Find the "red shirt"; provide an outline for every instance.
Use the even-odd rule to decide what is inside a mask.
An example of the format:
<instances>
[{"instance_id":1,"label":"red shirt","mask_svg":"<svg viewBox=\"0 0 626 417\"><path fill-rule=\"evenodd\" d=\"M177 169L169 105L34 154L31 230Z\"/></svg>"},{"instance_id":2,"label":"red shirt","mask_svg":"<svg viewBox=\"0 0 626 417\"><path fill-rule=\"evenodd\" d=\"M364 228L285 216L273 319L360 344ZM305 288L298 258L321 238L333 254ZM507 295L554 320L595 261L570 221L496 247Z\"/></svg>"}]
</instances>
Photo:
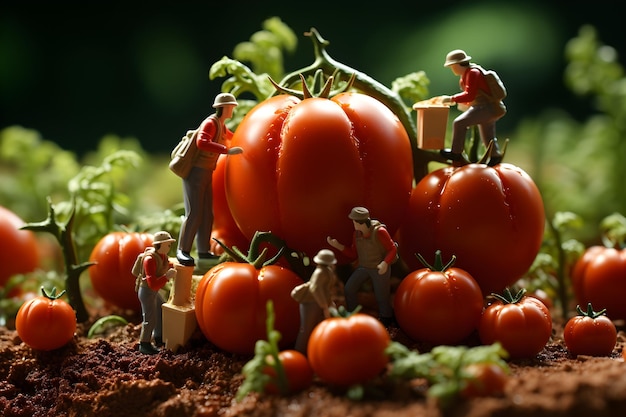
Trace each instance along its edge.
<instances>
[{"instance_id":1,"label":"red shirt","mask_svg":"<svg viewBox=\"0 0 626 417\"><path fill-rule=\"evenodd\" d=\"M391 265L396 255L397 249L395 244L389 233L385 227L379 227L376 229L377 237L386 251L386 254L383 260L388 264ZM358 255L357 252L356 239L358 231L356 231L353 235L352 245L348 247L347 245L342 252L345 255L350 259L356 259Z\"/></svg>"},{"instance_id":2,"label":"red shirt","mask_svg":"<svg viewBox=\"0 0 626 417\"><path fill-rule=\"evenodd\" d=\"M460 87L464 91L453 96L452 97L452 101L456 103L470 103L474 101L479 90L483 90L490 94L490 90L481 71L477 68L470 68L465 71L461 77L460 82Z\"/></svg>"},{"instance_id":3,"label":"red shirt","mask_svg":"<svg viewBox=\"0 0 626 417\"><path fill-rule=\"evenodd\" d=\"M213 117L207 117L200 125L196 141L197 146L199 150L221 154L227 153L228 149L224 142L231 139L234 133L228 129L224 124L222 127L222 138L215 138L218 129L217 125L218 121Z\"/></svg>"},{"instance_id":4,"label":"red shirt","mask_svg":"<svg viewBox=\"0 0 626 417\"><path fill-rule=\"evenodd\" d=\"M157 291L161 289L166 284L168 280L165 274L169 268L173 267L172 263L170 263L167 254L154 253L152 256L145 256L143 263L144 270L146 277L146 281L148 285L152 290ZM161 259L161 271L158 271L158 267L156 259L153 258L158 255Z\"/></svg>"}]
</instances>

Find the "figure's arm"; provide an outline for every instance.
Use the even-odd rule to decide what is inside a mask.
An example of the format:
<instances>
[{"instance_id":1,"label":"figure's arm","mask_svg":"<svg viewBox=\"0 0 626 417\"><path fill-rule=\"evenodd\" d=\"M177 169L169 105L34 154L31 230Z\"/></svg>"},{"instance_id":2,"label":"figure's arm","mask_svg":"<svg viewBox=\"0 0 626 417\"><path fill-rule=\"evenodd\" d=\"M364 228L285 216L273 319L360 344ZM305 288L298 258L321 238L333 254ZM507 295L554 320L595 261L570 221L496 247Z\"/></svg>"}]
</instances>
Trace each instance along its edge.
<instances>
[{"instance_id":1,"label":"figure's arm","mask_svg":"<svg viewBox=\"0 0 626 417\"><path fill-rule=\"evenodd\" d=\"M468 103L473 101L476 97L478 90L480 79L482 75L479 69L475 68L470 68L465 82L465 88L463 92L456 94L451 97L451 101L455 103Z\"/></svg>"},{"instance_id":2,"label":"figure's arm","mask_svg":"<svg viewBox=\"0 0 626 417\"><path fill-rule=\"evenodd\" d=\"M227 153L228 148L224 145L214 141L218 129L216 125L217 121L211 117L207 117L199 127L196 139L196 144L199 150L222 154Z\"/></svg>"},{"instance_id":3,"label":"figure's arm","mask_svg":"<svg viewBox=\"0 0 626 417\"><path fill-rule=\"evenodd\" d=\"M380 241L383 246L386 250L386 254L383 260L385 262L389 265L391 264L396 256L397 249L395 244L389 233L385 227L379 227L377 230L377 237Z\"/></svg>"},{"instance_id":4,"label":"figure's arm","mask_svg":"<svg viewBox=\"0 0 626 417\"><path fill-rule=\"evenodd\" d=\"M161 289L167 283L168 279L166 275L157 276L157 263L153 257L159 255L146 255L144 258L143 264L146 277L146 281L148 285L152 290L157 291Z\"/></svg>"}]
</instances>

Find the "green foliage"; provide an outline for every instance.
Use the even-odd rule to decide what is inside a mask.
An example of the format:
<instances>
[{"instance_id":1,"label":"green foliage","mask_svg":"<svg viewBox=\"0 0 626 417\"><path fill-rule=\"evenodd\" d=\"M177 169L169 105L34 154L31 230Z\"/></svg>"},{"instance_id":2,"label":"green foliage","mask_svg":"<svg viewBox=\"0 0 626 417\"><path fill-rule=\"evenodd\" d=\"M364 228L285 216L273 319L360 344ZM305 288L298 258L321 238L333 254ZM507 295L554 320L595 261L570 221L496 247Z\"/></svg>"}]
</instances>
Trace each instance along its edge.
<instances>
[{"instance_id":1,"label":"green foliage","mask_svg":"<svg viewBox=\"0 0 626 417\"><path fill-rule=\"evenodd\" d=\"M412 104L423 100L428 97L429 91L428 86L431 84L429 79L424 71L418 71L397 78L392 82L391 89L398 94L408 103Z\"/></svg>"},{"instance_id":2,"label":"green foliage","mask_svg":"<svg viewBox=\"0 0 626 417\"><path fill-rule=\"evenodd\" d=\"M499 343L469 348L464 346L437 346L427 353L420 354L397 342L392 342L386 351L392 359L392 366L390 372L390 377L408 379L423 378L429 383L428 396L437 399L440 405L445 408L455 400L467 382L464 370L467 366L474 364L495 364L508 372L509 368L505 360L508 355Z\"/></svg>"},{"instance_id":3,"label":"green foliage","mask_svg":"<svg viewBox=\"0 0 626 417\"><path fill-rule=\"evenodd\" d=\"M536 118L522 122L518 127L515 141L522 146L526 146L531 166L528 170L542 192L547 212L571 211L585 219L585 228L581 229L583 241L597 238L595 225L604 217L615 212L626 213L626 195L623 191L623 180L626 176L626 165L622 162L626 151L626 143L623 139L626 135L626 79L623 68L617 59L617 54L612 47L601 44L593 27L583 26L577 36L566 45L565 54L568 62L565 71L565 82L574 93L586 97L590 97L598 112L581 122L561 110L548 109Z\"/></svg>"}]
</instances>

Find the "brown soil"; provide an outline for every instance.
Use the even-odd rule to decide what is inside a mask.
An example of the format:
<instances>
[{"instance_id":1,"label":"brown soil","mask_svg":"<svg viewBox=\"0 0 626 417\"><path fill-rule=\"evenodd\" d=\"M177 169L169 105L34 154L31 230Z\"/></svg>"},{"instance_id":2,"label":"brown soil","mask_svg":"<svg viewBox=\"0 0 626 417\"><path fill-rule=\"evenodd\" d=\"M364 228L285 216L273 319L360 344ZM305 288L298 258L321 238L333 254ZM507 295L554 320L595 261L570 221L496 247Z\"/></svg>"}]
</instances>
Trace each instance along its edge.
<instances>
[{"instance_id":1,"label":"brown soil","mask_svg":"<svg viewBox=\"0 0 626 417\"><path fill-rule=\"evenodd\" d=\"M443 416L438 407L424 396L425 386L419 381L393 383L384 378L374 383L365 400L357 402L347 399L343 393L330 389L319 381L303 392L289 397L270 397L251 394L239 403L233 398L242 381L241 368L249 358L225 353L215 348L197 331L187 345L174 353L165 349L153 356L141 354L136 350L140 327L134 323L111 330L108 334L91 340L84 338L86 326L79 326L75 340L65 347L51 352L36 352L21 342L15 331L0 327L0 415L7 417L70 416L178 416L376 416ZM617 345L611 357L602 358L569 356L557 332L547 347L533 360L510 362L512 373L504 396L475 399L460 402L446 415L471 417L514 416L626 416L626 366L620 354L625 342L625 333L620 329ZM390 327L392 338L403 343L410 343L398 328Z\"/></svg>"}]
</instances>

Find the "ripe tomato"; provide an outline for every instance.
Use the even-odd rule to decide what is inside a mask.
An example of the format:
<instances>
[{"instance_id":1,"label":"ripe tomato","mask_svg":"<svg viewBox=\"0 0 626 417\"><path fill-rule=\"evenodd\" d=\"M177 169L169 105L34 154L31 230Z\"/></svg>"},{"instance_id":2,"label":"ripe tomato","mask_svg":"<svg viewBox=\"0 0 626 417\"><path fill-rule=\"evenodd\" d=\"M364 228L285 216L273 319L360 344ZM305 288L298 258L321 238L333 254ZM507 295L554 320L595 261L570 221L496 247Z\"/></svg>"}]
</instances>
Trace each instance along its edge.
<instances>
[{"instance_id":1,"label":"ripe tomato","mask_svg":"<svg viewBox=\"0 0 626 417\"><path fill-rule=\"evenodd\" d=\"M211 251L216 254L222 254L224 251L221 245L217 244L213 239L217 239L230 247L237 247L241 249L248 247L249 243L233 219L226 197L225 190L225 179L224 175L227 155L220 155L215 169L212 176L213 206L214 219L211 237Z\"/></svg>"},{"instance_id":2,"label":"ripe tomato","mask_svg":"<svg viewBox=\"0 0 626 417\"><path fill-rule=\"evenodd\" d=\"M364 383L374 378L384 370L389 360L388 355L384 352L390 342L390 337L384 326L374 317L360 313L345 317L334 317L324 320L315 327L310 336L307 348L307 355L311 366L315 374L321 379L329 384L346 387L357 384Z\"/></svg>"},{"instance_id":3,"label":"ripe tomato","mask_svg":"<svg viewBox=\"0 0 626 417\"><path fill-rule=\"evenodd\" d=\"M286 241L288 247L312 256L327 245L326 237L330 235L341 241L350 241L353 229L346 216L355 205L369 207L373 217L385 223L390 233L394 234L407 209L413 178L411 146L406 131L397 117L382 103L367 95L356 93L342 93L330 99L316 97L302 100L288 95L279 95L264 101L251 110L238 127L231 141L232 146L241 146L245 152L236 158L228 158L226 166L226 195L235 220L246 237L250 239L257 230L268 230ZM342 257L339 262L348 262Z\"/></svg>"},{"instance_id":4,"label":"ripe tomato","mask_svg":"<svg viewBox=\"0 0 626 417\"><path fill-rule=\"evenodd\" d=\"M47 351L56 349L65 345L73 338L76 328L76 316L74 311L68 303L58 298L63 295L64 291L58 295L54 294L47 295L42 286L42 295L25 302L18 311L15 324L17 333L21 340L34 349Z\"/></svg>"},{"instance_id":5,"label":"ripe tomato","mask_svg":"<svg viewBox=\"0 0 626 417\"><path fill-rule=\"evenodd\" d=\"M284 369L286 376L288 385L286 394L293 394L308 388L312 383L314 374L306 357L301 353L295 350L284 350L278 353L278 357ZM275 368L269 366L264 369L264 373L274 379L267 384L265 388L265 392L271 394L280 394L280 390L275 380L277 376ZM268 360L271 365L273 362L273 357L269 356Z\"/></svg>"},{"instance_id":6,"label":"ripe tomato","mask_svg":"<svg viewBox=\"0 0 626 417\"><path fill-rule=\"evenodd\" d=\"M617 341L617 331L615 326L611 320L605 315L606 311L602 310L598 312L594 312L590 302L586 312L577 306L578 315L568 320L564 329L564 340L567 347L570 352L575 355L608 356L612 353Z\"/></svg>"},{"instance_id":7,"label":"ripe tomato","mask_svg":"<svg viewBox=\"0 0 626 417\"><path fill-rule=\"evenodd\" d=\"M508 378L507 372L500 366L494 363L477 363L466 366L462 371L464 386L461 391L461 395L466 398L493 396L503 394Z\"/></svg>"},{"instance_id":8,"label":"ripe tomato","mask_svg":"<svg viewBox=\"0 0 626 417\"><path fill-rule=\"evenodd\" d=\"M131 272L134 263L138 255L143 252L145 248L152 245L153 238L151 234L142 233L112 232L102 238L95 246L88 261L97 263L88 269L92 285L97 294L107 302L119 307L139 312L141 308L135 289L135 278Z\"/></svg>"},{"instance_id":9,"label":"ripe tomato","mask_svg":"<svg viewBox=\"0 0 626 417\"><path fill-rule=\"evenodd\" d=\"M443 344L450 345L459 343L469 336L478 326L483 308L483 298L481 290L477 283L470 274L461 269L448 266L443 266L441 262L441 254L438 250L435 260L435 266L428 266L410 273L403 279L397 289L394 300L394 309L397 322L401 329L412 339L437 344Z\"/></svg>"},{"instance_id":10,"label":"ripe tomato","mask_svg":"<svg viewBox=\"0 0 626 417\"><path fill-rule=\"evenodd\" d=\"M537 298L524 295L524 289L513 296L507 287L504 297L500 296L484 310L479 326L479 335L482 343L488 345L499 342L508 353L510 358L528 358L533 357L542 350L551 337L552 331L552 320L548 308Z\"/></svg>"},{"instance_id":11,"label":"ripe tomato","mask_svg":"<svg viewBox=\"0 0 626 417\"><path fill-rule=\"evenodd\" d=\"M35 270L40 262L39 254L40 252L37 239L33 232L19 229L24 225L23 220L13 212L1 206L0 207L0 240L3 244L0 253L0 287L4 287L11 276L18 274L23 274L31 272Z\"/></svg>"},{"instance_id":12,"label":"ripe tomato","mask_svg":"<svg viewBox=\"0 0 626 417\"><path fill-rule=\"evenodd\" d=\"M626 319L626 306L623 295L626 291L626 249L621 250L600 246L592 246L586 250L582 257L574 265L571 275L575 297L578 305L586 305L591 302L596 308L606 309L608 315L612 320Z\"/></svg>"},{"instance_id":13,"label":"ripe tomato","mask_svg":"<svg viewBox=\"0 0 626 417\"><path fill-rule=\"evenodd\" d=\"M292 289L303 282L297 275L288 269L274 265L265 266L258 269L252 264L229 262L223 262L210 269L201 279L197 288L195 302L195 313L199 327L209 341L225 351L241 354L253 354L256 341L266 337L266 305L268 300L272 299L276 315L275 327L282 335L280 346L294 344L299 328L299 305L290 295Z\"/></svg>"},{"instance_id":14,"label":"ripe tomato","mask_svg":"<svg viewBox=\"0 0 626 417\"><path fill-rule=\"evenodd\" d=\"M502 164L492 167L482 164L470 164L458 168L454 167L443 168L426 175L413 189L408 212L398 237L400 253L411 269L419 268L415 253L433 253L440 249L445 257L457 256L457 267L466 270L479 284L485 296L493 292L501 292L505 287L514 283L528 270L535 258L542 243L545 219L542 198L534 182L522 169L510 164Z\"/></svg>"}]
</instances>

